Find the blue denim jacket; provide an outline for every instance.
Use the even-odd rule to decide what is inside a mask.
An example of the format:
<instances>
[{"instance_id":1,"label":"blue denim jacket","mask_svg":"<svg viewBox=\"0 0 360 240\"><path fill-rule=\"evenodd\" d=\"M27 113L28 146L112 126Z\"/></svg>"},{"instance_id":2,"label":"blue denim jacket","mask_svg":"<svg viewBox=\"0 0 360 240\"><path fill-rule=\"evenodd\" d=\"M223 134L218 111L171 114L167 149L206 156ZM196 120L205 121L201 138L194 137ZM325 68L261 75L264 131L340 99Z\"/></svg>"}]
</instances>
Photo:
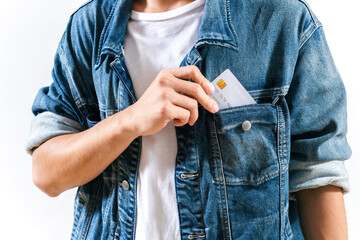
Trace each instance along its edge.
<instances>
[{"instance_id":1,"label":"blue denim jacket","mask_svg":"<svg viewBox=\"0 0 360 240\"><path fill-rule=\"evenodd\" d=\"M343 84L331 56L321 24L304 1L296 0L207 0L196 44L182 61L181 66L196 65L208 80L212 80L226 69L230 69L258 104L223 109L213 115L200 106L198 119L195 126L176 127L178 146L175 171L175 183L180 226L181 239L303 239L297 213L296 202L291 200L292 193L305 188L312 188L329 184L342 187L345 192L349 190L347 174L342 161L350 157L351 151L346 140L346 96ZM72 15L56 53L51 86L40 89L33 106L34 118L31 135L27 146L29 152L48 139L63 134L79 132L90 128L103 119L123 110L136 101L131 80L125 64L124 38L132 4L130 0L94 0L88 2ZM133 239L135 235L136 213L136 184L141 148L140 136L101 174L89 183L79 187L75 200L72 239ZM252 128L243 130L244 121L250 121Z\"/></svg>"}]
</instances>

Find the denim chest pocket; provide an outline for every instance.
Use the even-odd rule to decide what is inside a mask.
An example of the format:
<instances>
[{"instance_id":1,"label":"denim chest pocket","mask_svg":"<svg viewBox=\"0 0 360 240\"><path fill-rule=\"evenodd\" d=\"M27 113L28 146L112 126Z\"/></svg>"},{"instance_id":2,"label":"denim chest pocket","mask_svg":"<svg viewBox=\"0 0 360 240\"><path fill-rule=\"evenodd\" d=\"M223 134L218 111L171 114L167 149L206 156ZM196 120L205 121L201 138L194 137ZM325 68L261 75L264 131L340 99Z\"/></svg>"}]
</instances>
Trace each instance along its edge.
<instances>
[{"instance_id":1,"label":"denim chest pocket","mask_svg":"<svg viewBox=\"0 0 360 240\"><path fill-rule=\"evenodd\" d=\"M219 155L220 162L215 160L215 168L218 170L213 174L215 182L223 182L225 177L226 184L256 185L273 178L279 174L279 164L277 150L277 113L276 106L272 104L255 104L230 108L221 110L214 115L214 124L216 143Z\"/></svg>"}]
</instances>

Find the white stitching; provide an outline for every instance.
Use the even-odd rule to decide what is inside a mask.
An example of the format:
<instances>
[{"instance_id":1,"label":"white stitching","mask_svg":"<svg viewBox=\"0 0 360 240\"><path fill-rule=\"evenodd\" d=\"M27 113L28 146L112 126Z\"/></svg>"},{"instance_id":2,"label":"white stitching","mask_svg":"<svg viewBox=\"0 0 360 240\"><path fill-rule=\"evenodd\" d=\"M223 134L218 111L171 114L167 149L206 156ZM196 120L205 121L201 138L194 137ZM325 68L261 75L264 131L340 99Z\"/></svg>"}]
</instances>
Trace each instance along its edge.
<instances>
[{"instance_id":1,"label":"white stitching","mask_svg":"<svg viewBox=\"0 0 360 240\"><path fill-rule=\"evenodd\" d=\"M205 238L205 235L194 235L190 234L189 236L188 234L188 239L194 239L201 238Z\"/></svg>"}]
</instances>

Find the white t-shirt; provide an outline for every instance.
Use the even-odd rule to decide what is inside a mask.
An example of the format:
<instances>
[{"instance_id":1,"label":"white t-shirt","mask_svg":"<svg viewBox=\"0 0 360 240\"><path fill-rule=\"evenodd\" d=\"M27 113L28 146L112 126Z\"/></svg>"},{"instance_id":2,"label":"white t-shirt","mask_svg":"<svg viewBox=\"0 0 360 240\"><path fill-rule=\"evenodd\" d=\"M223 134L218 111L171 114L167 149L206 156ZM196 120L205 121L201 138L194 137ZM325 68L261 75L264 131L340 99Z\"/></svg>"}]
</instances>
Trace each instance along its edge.
<instances>
[{"instance_id":1,"label":"white t-shirt","mask_svg":"<svg viewBox=\"0 0 360 240\"><path fill-rule=\"evenodd\" d=\"M197 0L186 5L170 11L159 13L144 13L132 11L128 24L125 39L125 60L133 85L136 97L138 100L144 92L162 69L178 67L185 56L195 44L204 7L205 0ZM157 240L180 239L178 213L174 182L175 162L177 154L177 142L175 128L171 121L166 127L157 133L149 136L142 136L142 147L137 188L137 207L136 240L152 239Z\"/></svg>"}]
</instances>

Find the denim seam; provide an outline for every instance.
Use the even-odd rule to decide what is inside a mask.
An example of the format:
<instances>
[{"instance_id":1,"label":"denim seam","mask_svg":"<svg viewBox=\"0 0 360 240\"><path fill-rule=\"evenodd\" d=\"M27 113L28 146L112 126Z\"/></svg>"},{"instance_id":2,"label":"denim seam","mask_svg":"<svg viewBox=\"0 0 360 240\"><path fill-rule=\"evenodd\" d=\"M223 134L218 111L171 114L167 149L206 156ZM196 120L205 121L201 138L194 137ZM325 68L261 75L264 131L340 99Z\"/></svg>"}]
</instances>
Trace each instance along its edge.
<instances>
[{"instance_id":1,"label":"denim seam","mask_svg":"<svg viewBox=\"0 0 360 240\"><path fill-rule=\"evenodd\" d=\"M288 194L288 187L286 188L288 181L286 178L289 174L288 172L289 164L287 160L289 155L288 147L290 143L289 143L287 135L287 131L288 127L286 119L286 104L283 97L282 101L279 102L278 107L280 127L279 130L281 133L281 143L281 152L280 156L281 172L281 181L280 190L281 198L280 196L281 202L281 224L283 227L282 236L284 233L284 237L291 238L292 234L287 231L286 218L288 218L289 199L287 198Z\"/></svg>"},{"instance_id":2,"label":"denim seam","mask_svg":"<svg viewBox=\"0 0 360 240\"><path fill-rule=\"evenodd\" d=\"M223 220L226 222L224 223L228 225L224 228L230 232L224 231L224 235L226 236L229 235L228 238L229 239L231 240L232 239L231 234L231 228L229 216L227 199L226 182L223 166L223 160L222 154L220 150L220 146L217 134L217 132L215 124L215 114L213 114L213 127L216 139L216 141L219 153L220 161L221 166L220 167L223 180L224 178L224 183L220 184L224 187L223 194L225 195L223 200L223 197L220 197L223 206L224 202L223 202L225 199L225 212L223 208L222 210L223 214L227 215L223 217L227 218Z\"/></svg>"},{"instance_id":3,"label":"denim seam","mask_svg":"<svg viewBox=\"0 0 360 240\"><path fill-rule=\"evenodd\" d=\"M236 49L237 49L234 45L230 44L227 42L223 40L216 40L216 41L213 39L202 39L202 40L197 43L196 43L195 47L198 48L204 46L216 46L227 47L233 50Z\"/></svg>"},{"instance_id":4,"label":"denim seam","mask_svg":"<svg viewBox=\"0 0 360 240\"><path fill-rule=\"evenodd\" d=\"M282 145L280 141L281 141L280 135L281 129L280 124L280 113L279 106L277 106L277 144L278 162L280 171L281 171L282 167L282 163L281 156L282 155L281 150L282 150L281 147ZM279 176L279 200L280 198L279 205L280 223L280 237L283 238L282 230L283 222L282 206L283 202L282 187L282 175L280 172Z\"/></svg>"},{"instance_id":5,"label":"denim seam","mask_svg":"<svg viewBox=\"0 0 360 240\"><path fill-rule=\"evenodd\" d=\"M260 90L253 90L247 91L252 93L263 92L267 92L280 91L278 90L283 91L287 91L289 88L289 86L282 86L284 87L268 88Z\"/></svg>"},{"instance_id":6,"label":"denim seam","mask_svg":"<svg viewBox=\"0 0 360 240\"><path fill-rule=\"evenodd\" d=\"M226 3L226 22L231 32L236 45L235 46L237 50L239 47L239 43L238 45L237 39L238 39L234 30L231 23L231 15L229 3L229 0L227 0Z\"/></svg>"},{"instance_id":7,"label":"denim seam","mask_svg":"<svg viewBox=\"0 0 360 240\"><path fill-rule=\"evenodd\" d=\"M286 139L286 123L282 107L281 106L277 106L278 118L278 122L279 122L278 126L279 130L278 135L280 136L281 133L281 138L279 138L279 155L280 164L283 165L283 157L284 158L286 158L288 153L287 154L286 148L287 144ZM283 166L281 168L281 172L283 172ZM285 163L285 168L289 168L288 167ZM281 139L282 142L280 142ZM282 113L281 115L279 114ZM280 104L282 104L281 102Z\"/></svg>"},{"instance_id":8,"label":"denim seam","mask_svg":"<svg viewBox=\"0 0 360 240\"><path fill-rule=\"evenodd\" d=\"M322 26L321 25L317 25L312 31L301 44L299 48L299 52L305 44L305 43L309 42L308 41L313 35L317 30L318 29ZM307 33L308 32L306 32L305 37Z\"/></svg>"},{"instance_id":9,"label":"denim seam","mask_svg":"<svg viewBox=\"0 0 360 240\"><path fill-rule=\"evenodd\" d=\"M61 70L66 71L66 75L70 75L68 76L72 79L69 69L68 62L65 52L63 48L63 44L62 41L61 41L58 48L58 52L60 60L65 60L65 61L61 66ZM78 111L83 119L85 119L84 115L83 114L81 110L80 112L80 108L78 105L76 99L75 101L73 90L68 81L68 78L67 80L65 75L64 77L66 80L66 84L67 84L70 91L71 97L69 98L73 98L71 100L73 101L78 109ZM59 88L61 92L65 97L67 92L66 90L62 84L59 84ZM65 37L66 31L65 32L63 38ZM78 120L75 118L71 120ZM69 115L72 117L74 116ZM55 78L54 81L55 83Z\"/></svg>"},{"instance_id":10,"label":"denim seam","mask_svg":"<svg viewBox=\"0 0 360 240\"><path fill-rule=\"evenodd\" d=\"M68 60L66 56L65 51L63 48L63 44L60 44L59 49L59 54L60 60L64 61L65 59L65 62L63 62L61 68L64 70L66 70L66 76L67 74L70 79L65 79L67 80L66 82L69 87L72 98L78 108L80 108L79 107L76 100L75 99L77 98L75 98L73 90L68 81L71 80L73 83L74 81L72 77L71 72L69 69ZM65 88L64 90L62 85L60 85L60 90L61 88L62 93L66 93L67 92ZM78 92L77 95L79 95Z\"/></svg>"},{"instance_id":11,"label":"denim seam","mask_svg":"<svg viewBox=\"0 0 360 240\"><path fill-rule=\"evenodd\" d=\"M255 99L259 99L257 100L261 99L274 97L278 98L277 97L286 95L287 94L282 94L276 95L270 94L268 95L264 95L252 96L254 100Z\"/></svg>"},{"instance_id":12,"label":"denim seam","mask_svg":"<svg viewBox=\"0 0 360 240\"><path fill-rule=\"evenodd\" d=\"M124 99L123 94L123 88L125 87L123 82L120 79L117 81L118 85L117 94L117 98L115 102L116 102L116 108L118 111L122 108L126 109L126 106L121 106L123 105L122 100ZM113 66L115 63L115 61L112 61L110 64L113 71L115 71ZM114 60L120 57L119 55L120 53L116 55ZM106 107L104 104L103 108L105 109ZM121 47L122 51L123 51L123 46Z\"/></svg>"},{"instance_id":13,"label":"denim seam","mask_svg":"<svg viewBox=\"0 0 360 240\"><path fill-rule=\"evenodd\" d=\"M106 49L102 49L102 48L104 41L105 35L107 32L110 22L112 19L114 15L115 10L118 4L119 0L116 0L116 1L113 6L111 11L106 21L100 37L99 44L99 49L97 55L97 59L95 65L95 66L99 66L100 65L101 53L101 52Z\"/></svg>"},{"instance_id":14,"label":"denim seam","mask_svg":"<svg viewBox=\"0 0 360 240\"><path fill-rule=\"evenodd\" d=\"M118 62L122 61L120 59L120 54L118 54L115 59L110 65L111 69L114 71L121 82L124 83L124 81L119 70L116 66L113 65L115 65L115 61L120 61ZM127 91L131 99L134 103L137 101L135 96L133 95L131 91L126 84L124 84L125 88ZM125 72L125 69L121 66L123 71ZM119 64L121 64L120 62Z\"/></svg>"},{"instance_id":15,"label":"denim seam","mask_svg":"<svg viewBox=\"0 0 360 240\"><path fill-rule=\"evenodd\" d=\"M219 113L224 114L232 113L236 111L237 110L239 110L234 108L242 107L240 108L244 110L245 110L249 108L250 108L250 109L254 107L254 105L257 105L257 107L270 107L274 108L274 104L268 103L262 103L258 104L250 104L241 106L237 106L230 108L221 109L219 112Z\"/></svg>"},{"instance_id":16,"label":"denim seam","mask_svg":"<svg viewBox=\"0 0 360 240\"><path fill-rule=\"evenodd\" d=\"M311 9L307 3L306 1L300 0L299 1L304 4L308 11L308 12L310 15L313 21L316 26L320 25L320 24L315 18L313 13Z\"/></svg>"},{"instance_id":17,"label":"denim seam","mask_svg":"<svg viewBox=\"0 0 360 240\"><path fill-rule=\"evenodd\" d=\"M103 213L104 218L105 222L108 218L106 217L109 215L111 203L112 203L110 196L107 201L105 209ZM111 193L115 190L116 192L115 183L117 181L113 181L111 178L111 184L110 193ZM107 180L109 178L103 177L103 180Z\"/></svg>"},{"instance_id":18,"label":"denim seam","mask_svg":"<svg viewBox=\"0 0 360 240\"><path fill-rule=\"evenodd\" d=\"M199 175L201 178L200 163L199 154L198 150L197 141L194 141L195 153L196 151L195 155L196 159L197 174L196 172L198 178ZM194 139L197 139L197 125L195 125L194 128ZM199 191L200 193L201 194L201 191ZM201 197L200 195L200 200L201 198ZM202 208L203 210L203 205Z\"/></svg>"},{"instance_id":19,"label":"denim seam","mask_svg":"<svg viewBox=\"0 0 360 240\"><path fill-rule=\"evenodd\" d=\"M194 65L195 65L200 61L202 60L201 56L199 55L193 64Z\"/></svg>"},{"instance_id":20,"label":"denim seam","mask_svg":"<svg viewBox=\"0 0 360 240\"><path fill-rule=\"evenodd\" d=\"M92 203L93 204L89 206L89 209L86 209L87 214L86 214L83 226L82 233L80 239L86 239L88 232L90 228L91 223L94 213L96 206L100 193L102 182L100 179L96 179L95 181L101 181L96 185L98 185L97 188L96 196ZM89 203L91 202L89 199Z\"/></svg>"},{"instance_id":21,"label":"denim seam","mask_svg":"<svg viewBox=\"0 0 360 240\"><path fill-rule=\"evenodd\" d=\"M276 97L285 96L287 93L289 89L289 86L285 86L283 87L277 88L273 88L261 90L254 90L248 91L251 96L255 99L258 99L272 97Z\"/></svg>"},{"instance_id":22,"label":"denim seam","mask_svg":"<svg viewBox=\"0 0 360 240\"><path fill-rule=\"evenodd\" d=\"M71 72L69 68L69 64L68 63L69 61L65 52L63 44L60 44L59 51L59 55L61 60L65 62L63 62L64 67L61 68L65 70L66 70L66 74L69 79L67 79L67 83L69 87L70 91L70 93L74 102L79 110L79 112L83 115L81 111L80 112L80 108L86 105L90 105L97 106L99 105L95 102L92 102L88 101L80 96L79 92L75 91L75 89L77 88L73 87L75 82L72 76ZM63 89L63 88L61 85L60 88L64 94L66 91L66 89ZM68 81L71 80L71 82ZM77 96L79 97L74 97Z\"/></svg>"},{"instance_id":23,"label":"denim seam","mask_svg":"<svg viewBox=\"0 0 360 240\"><path fill-rule=\"evenodd\" d=\"M226 20L226 24L231 33L232 37L232 39L225 39L225 35L220 35L218 36L212 35L213 38L204 38L200 41L195 44L196 49L197 48L201 46L210 45L216 45L225 47L229 47L230 49L234 49L238 52L239 46L237 39L238 39L231 22L231 15L229 3L229 0L226 0L225 3L226 4L225 8ZM235 44L230 44L229 41L235 42ZM212 39L215 38L217 39Z\"/></svg>"},{"instance_id":24,"label":"denim seam","mask_svg":"<svg viewBox=\"0 0 360 240\"><path fill-rule=\"evenodd\" d=\"M80 199L81 186L79 186L77 190L77 195L76 193L75 200L78 198L78 201L75 201L74 206L74 212L75 210L74 217L74 221L73 228L71 236L71 239L78 239L79 232L81 231L80 226L80 220L83 214L84 216L84 213L86 218L85 203L86 203L84 200L80 207ZM78 211L78 209L79 208L82 210ZM83 196L82 198L84 198Z\"/></svg>"},{"instance_id":25,"label":"denim seam","mask_svg":"<svg viewBox=\"0 0 360 240\"><path fill-rule=\"evenodd\" d=\"M257 185L262 183L268 180L270 180L274 177L278 175L281 171L277 171L273 173L265 176L262 178L256 181L249 181L241 180L241 179L238 181L219 181L213 180L217 183L220 184L224 184L224 183L228 185Z\"/></svg>"},{"instance_id":26,"label":"denim seam","mask_svg":"<svg viewBox=\"0 0 360 240\"><path fill-rule=\"evenodd\" d=\"M180 237L181 239L181 235L183 232L183 230L181 226L182 224L180 211L179 204L180 204L178 190L178 182L176 172L176 164L178 157L176 157L174 178L175 190L175 195L177 207L178 218L179 222L179 229Z\"/></svg>"},{"instance_id":27,"label":"denim seam","mask_svg":"<svg viewBox=\"0 0 360 240\"><path fill-rule=\"evenodd\" d=\"M132 232L133 239L135 239L136 233L136 229L137 213L138 209L137 208L137 197L138 199L137 192L137 183L139 171L141 157L142 149L142 143L143 139L141 136L139 137L138 150L137 165L135 174L134 179L134 188L133 186L134 192L134 203L135 201L134 208L133 225L135 228Z\"/></svg>"}]
</instances>

